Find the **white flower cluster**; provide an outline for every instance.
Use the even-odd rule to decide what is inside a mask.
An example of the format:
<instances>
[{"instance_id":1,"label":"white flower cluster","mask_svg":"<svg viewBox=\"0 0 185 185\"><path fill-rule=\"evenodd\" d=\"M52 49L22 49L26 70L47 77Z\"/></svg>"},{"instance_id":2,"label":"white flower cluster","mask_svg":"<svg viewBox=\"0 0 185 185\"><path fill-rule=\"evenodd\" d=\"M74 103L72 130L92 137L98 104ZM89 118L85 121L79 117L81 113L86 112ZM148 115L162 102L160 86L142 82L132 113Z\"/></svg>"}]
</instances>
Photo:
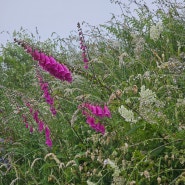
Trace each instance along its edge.
<instances>
[{"instance_id":1,"label":"white flower cluster","mask_svg":"<svg viewBox=\"0 0 185 185\"><path fill-rule=\"evenodd\" d=\"M89 180L87 180L87 185L97 185Z\"/></svg>"},{"instance_id":2,"label":"white flower cluster","mask_svg":"<svg viewBox=\"0 0 185 185\"><path fill-rule=\"evenodd\" d=\"M136 119L135 121L134 114L131 110L127 110L122 104L118 109L118 111L120 114L125 120L125 121L133 123L136 123L137 121Z\"/></svg>"},{"instance_id":3,"label":"white flower cluster","mask_svg":"<svg viewBox=\"0 0 185 185\"><path fill-rule=\"evenodd\" d=\"M156 25L152 25L150 29L150 38L154 40L155 41L159 39L160 35L161 34L163 30L163 26L161 22L157 22L159 23L156 23Z\"/></svg>"},{"instance_id":4,"label":"white flower cluster","mask_svg":"<svg viewBox=\"0 0 185 185\"><path fill-rule=\"evenodd\" d=\"M139 111L140 115L146 120L151 123L157 123L157 120L155 120L159 118L161 119L165 119L166 121L165 115L163 115L162 110L161 108L164 107L165 104L161 101L157 99L156 93L152 91L149 89L145 89L145 88L144 84L141 88L140 95L139 101L140 99Z\"/></svg>"},{"instance_id":5,"label":"white flower cluster","mask_svg":"<svg viewBox=\"0 0 185 185\"><path fill-rule=\"evenodd\" d=\"M176 107L177 106L178 107L185 106L185 98L183 99L177 99Z\"/></svg>"},{"instance_id":6,"label":"white flower cluster","mask_svg":"<svg viewBox=\"0 0 185 185\"><path fill-rule=\"evenodd\" d=\"M126 52L122 53L118 58L119 58L119 66L120 68L125 65L125 63L124 59L128 57L128 54Z\"/></svg>"},{"instance_id":7,"label":"white flower cluster","mask_svg":"<svg viewBox=\"0 0 185 185\"><path fill-rule=\"evenodd\" d=\"M140 104L144 105L142 104L148 105L156 102L156 96L155 92L150 91L152 90L146 89L145 88L144 84L141 88L141 90L139 94L140 94Z\"/></svg>"},{"instance_id":8,"label":"white flower cluster","mask_svg":"<svg viewBox=\"0 0 185 185\"><path fill-rule=\"evenodd\" d=\"M113 161L108 158L108 160L107 158L104 162L105 165L105 162L107 166L108 164L114 171L113 175L112 173L113 179L111 185L121 185L125 184L125 180L123 176L120 176L121 171L118 166L115 162L116 161Z\"/></svg>"},{"instance_id":9,"label":"white flower cluster","mask_svg":"<svg viewBox=\"0 0 185 185\"><path fill-rule=\"evenodd\" d=\"M145 42L144 38L140 37L138 37L136 41L135 48L134 49L134 53L137 59L138 58L140 57L142 52L143 52L144 48Z\"/></svg>"},{"instance_id":10,"label":"white flower cluster","mask_svg":"<svg viewBox=\"0 0 185 185\"><path fill-rule=\"evenodd\" d=\"M132 39L132 41L131 42L134 47L134 54L136 58L139 58L141 55L144 49L145 44L145 40L142 36L135 33L131 33Z\"/></svg>"}]
</instances>

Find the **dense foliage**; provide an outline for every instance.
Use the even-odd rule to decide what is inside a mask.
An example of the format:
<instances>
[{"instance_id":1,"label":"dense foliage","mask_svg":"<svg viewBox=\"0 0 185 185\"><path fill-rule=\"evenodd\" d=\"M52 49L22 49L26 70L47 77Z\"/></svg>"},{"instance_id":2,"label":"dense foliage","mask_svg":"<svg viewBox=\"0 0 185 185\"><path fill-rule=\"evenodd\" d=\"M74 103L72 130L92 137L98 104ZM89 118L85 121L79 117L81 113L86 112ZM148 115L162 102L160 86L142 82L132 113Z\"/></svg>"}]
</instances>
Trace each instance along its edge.
<instances>
[{"instance_id":1,"label":"dense foliage","mask_svg":"<svg viewBox=\"0 0 185 185\"><path fill-rule=\"evenodd\" d=\"M38 39L38 35L29 35L23 29L18 32L14 32L15 41L9 42L5 46L1 46L0 67L0 77L1 81L0 88L0 121L0 185L48 185L52 184L81 185L85 184L92 185L132 185L149 184L178 185L185 184L185 65L185 27L184 4L159 0L154 2L155 10L151 10L143 3L128 1L128 6L120 1L111 1L121 7L122 15L113 15L109 23L95 27L85 24L78 23L77 33L63 40L54 33L51 38L43 42ZM64 69L60 66L66 66L64 71L70 69L64 74L72 73L72 82L67 82L64 75L60 80L59 68ZM44 52L44 58L39 57L37 52ZM89 28L87 32L82 32L85 25ZM54 59L51 65L49 58L51 55ZM134 4L135 9L130 12L130 8ZM56 69L50 68L54 64ZM51 110L57 110L54 114Z\"/></svg>"}]
</instances>

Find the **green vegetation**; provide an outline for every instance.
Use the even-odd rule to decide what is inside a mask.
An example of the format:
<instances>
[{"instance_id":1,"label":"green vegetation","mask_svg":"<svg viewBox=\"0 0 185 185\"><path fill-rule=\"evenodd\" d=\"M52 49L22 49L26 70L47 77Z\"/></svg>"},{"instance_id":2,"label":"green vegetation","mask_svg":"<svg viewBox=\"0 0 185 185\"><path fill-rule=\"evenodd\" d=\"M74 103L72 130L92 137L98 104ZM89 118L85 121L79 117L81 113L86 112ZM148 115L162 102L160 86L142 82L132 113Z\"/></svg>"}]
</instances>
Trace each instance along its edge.
<instances>
[{"instance_id":1,"label":"green vegetation","mask_svg":"<svg viewBox=\"0 0 185 185\"><path fill-rule=\"evenodd\" d=\"M72 72L73 82L69 83L58 80L39 67L37 62L19 45L13 41L1 46L0 67L0 77L1 81L0 88L0 121L0 185L49 185L54 184L63 185L149 185L185 185L185 21L183 9L183 5L161 0L155 2L156 10L152 11L145 5L135 3L135 16L130 13L127 6L118 1L111 1L117 3L123 11L121 16L113 15L109 23L96 28L88 25L89 29L84 35L85 43L87 47L88 69L84 69L84 64L82 59L78 32L63 40L54 34L51 39L41 42L37 40L38 36L30 35L23 30L14 33L14 37L47 54L53 56L61 63L66 65ZM105 134L97 132L89 127L84 116L79 108L81 104L86 102L102 106L107 105L111 113L111 118L105 118L101 120L106 129ZM45 143L45 134L37 132L37 125L24 102L30 102L34 109L39 111L39 117L48 125L50 129L53 146L49 148ZM37 77L37 69L41 73L43 78L49 85L49 91L54 100L54 105L57 111L56 117L51 114L49 105L45 101ZM33 126L34 130L32 134L25 126L22 115L26 115L28 123Z\"/></svg>"}]
</instances>

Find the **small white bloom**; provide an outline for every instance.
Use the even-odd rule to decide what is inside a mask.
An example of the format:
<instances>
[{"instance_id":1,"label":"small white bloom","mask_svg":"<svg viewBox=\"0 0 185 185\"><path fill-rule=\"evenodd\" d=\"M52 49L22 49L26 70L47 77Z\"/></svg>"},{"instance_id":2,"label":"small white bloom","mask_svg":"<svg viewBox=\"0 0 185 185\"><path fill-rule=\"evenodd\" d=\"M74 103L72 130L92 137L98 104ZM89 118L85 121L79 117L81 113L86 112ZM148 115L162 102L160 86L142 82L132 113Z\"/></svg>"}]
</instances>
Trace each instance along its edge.
<instances>
[{"instance_id":1,"label":"small white bloom","mask_svg":"<svg viewBox=\"0 0 185 185\"><path fill-rule=\"evenodd\" d=\"M131 110L127 110L122 104L121 107L118 108L118 111L120 114L125 120L125 121L133 123L136 123L137 121L136 119L135 121L134 114Z\"/></svg>"},{"instance_id":2,"label":"small white bloom","mask_svg":"<svg viewBox=\"0 0 185 185\"><path fill-rule=\"evenodd\" d=\"M125 63L124 59L129 56L128 55L125 51L124 53L123 53L118 57L119 59L119 67L121 67L125 65Z\"/></svg>"},{"instance_id":3,"label":"small white bloom","mask_svg":"<svg viewBox=\"0 0 185 185\"><path fill-rule=\"evenodd\" d=\"M111 167L112 168L114 169L118 167L116 166L115 162L111 161L108 157L107 161L107 165L108 163Z\"/></svg>"},{"instance_id":4,"label":"small white bloom","mask_svg":"<svg viewBox=\"0 0 185 185\"><path fill-rule=\"evenodd\" d=\"M96 185L96 184L88 180L87 181L87 185Z\"/></svg>"},{"instance_id":5,"label":"small white bloom","mask_svg":"<svg viewBox=\"0 0 185 185\"><path fill-rule=\"evenodd\" d=\"M163 26L161 22L159 22L155 25L151 26L150 31L150 38L154 40L155 41L159 39L160 35L163 30Z\"/></svg>"},{"instance_id":6,"label":"small white bloom","mask_svg":"<svg viewBox=\"0 0 185 185\"><path fill-rule=\"evenodd\" d=\"M141 90L139 94L140 94L140 102L141 104L145 104L148 105L156 102L156 96L155 92L150 91L152 90L146 89L145 88L144 84L141 88Z\"/></svg>"},{"instance_id":7,"label":"small white bloom","mask_svg":"<svg viewBox=\"0 0 185 185\"><path fill-rule=\"evenodd\" d=\"M108 164L108 160L106 158L103 163L105 165L107 165Z\"/></svg>"}]
</instances>

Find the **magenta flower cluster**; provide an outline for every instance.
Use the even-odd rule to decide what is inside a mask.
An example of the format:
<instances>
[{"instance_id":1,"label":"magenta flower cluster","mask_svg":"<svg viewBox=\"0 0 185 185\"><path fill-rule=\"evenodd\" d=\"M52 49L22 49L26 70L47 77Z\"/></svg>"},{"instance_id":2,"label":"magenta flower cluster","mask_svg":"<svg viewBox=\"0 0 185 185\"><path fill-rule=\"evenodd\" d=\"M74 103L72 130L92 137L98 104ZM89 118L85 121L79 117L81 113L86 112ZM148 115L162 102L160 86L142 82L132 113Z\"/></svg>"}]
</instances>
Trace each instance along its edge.
<instances>
[{"instance_id":1,"label":"magenta flower cluster","mask_svg":"<svg viewBox=\"0 0 185 185\"><path fill-rule=\"evenodd\" d=\"M54 100L51 96L49 92L49 88L48 90L49 87L47 82L44 82L42 77L37 71L37 78L38 78L41 89L42 90L44 94L43 95L46 101L50 106L50 110L53 115L57 115L55 114L57 113L55 108L54 107Z\"/></svg>"},{"instance_id":2,"label":"magenta flower cluster","mask_svg":"<svg viewBox=\"0 0 185 185\"><path fill-rule=\"evenodd\" d=\"M110 111L106 105L104 105L104 108L100 107L99 105L95 105L88 103L84 103L83 102L82 107L84 107L88 110L93 114L96 116L97 116L101 118L106 117L111 118L111 114Z\"/></svg>"},{"instance_id":3,"label":"magenta flower cluster","mask_svg":"<svg viewBox=\"0 0 185 185\"><path fill-rule=\"evenodd\" d=\"M99 122L96 121L98 117L100 119L101 119L105 117L111 118L111 114L110 111L106 105L104 105L103 109L102 107L98 105L94 105L89 103L84 103L79 106L79 107L82 111L82 114L86 117L86 121L89 126L96 131L101 133L104 134L105 132L105 126Z\"/></svg>"},{"instance_id":4,"label":"magenta flower cluster","mask_svg":"<svg viewBox=\"0 0 185 185\"><path fill-rule=\"evenodd\" d=\"M88 62L89 62L88 58L87 54L88 56L87 46L85 45L85 41L84 36L82 30L80 26L80 23L77 24L80 40L80 48L82 51L82 58L85 65L84 66L85 69L88 69Z\"/></svg>"},{"instance_id":5,"label":"magenta flower cluster","mask_svg":"<svg viewBox=\"0 0 185 185\"><path fill-rule=\"evenodd\" d=\"M50 130L48 126L46 126L45 129L45 134L46 142L45 142L47 146L52 147L52 141L50 135Z\"/></svg>"},{"instance_id":6,"label":"magenta flower cluster","mask_svg":"<svg viewBox=\"0 0 185 185\"><path fill-rule=\"evenodd\" d=\"M60 64L60 63L56 61L54 57L46 55L45 53L41 52L36 49L33 49L27 44L23 41L19 41L16 39L13 40L23 47L27 52L28 53L32 56L34 60L38 61L38 62L42 69L43 69L48 72L53 76L63 81L67 81L71 83L72 81L72 75L68 68L64 64Z\"/></svg>"},{"instance_id":7,"label":"magenta flower cluster","mask_svg":"<svg viewBox=\"0 0 185 185\"><path fill-rule=\"evenodd\" d=\"M39 119L39 114L38 110L35 110L34 112L33 108L32 108L30 103L26 103L26 106L29 108L30 112L30 113L37 124L38 126L38 130L40 133L44 130L45 130L46 142L45 142L48 147L52 147L52 141L50 137L50 131L48 126L44 124L44 122L43 121ZM33 128L31 125L30 130L30 132L33 132ZM25 119L24 122L27 123L27 120L24 118Z\"/></svg>"},{"instance_id":8,"label":"magenta flower cluster","mask_svg":"<svg viewBox=\"0 0 185 185\"><path fill-rule=\"evenodd\" d=\"M29 128L31 134L32 132L33 134L33 126L32 125L28 125L30 124L28 123L26 115L22 114L22 118L26 128Z\"/></svg>"},{"instance_id":9,"label":"magenta flower cluster","mask_svg":"<svg viewBox=\"0 0 185 185\"><path fill-rule=\"evenodd\" d=\"M44 122L41 120L40 120L38 116L39 114L38 110L33 110L33 108L32 108L30 103L26 103L26 106L29 108L31 116L32 116L35 121L38 125L38 131L41 132L44 130Z\"/></svg>"}]
</instances>

